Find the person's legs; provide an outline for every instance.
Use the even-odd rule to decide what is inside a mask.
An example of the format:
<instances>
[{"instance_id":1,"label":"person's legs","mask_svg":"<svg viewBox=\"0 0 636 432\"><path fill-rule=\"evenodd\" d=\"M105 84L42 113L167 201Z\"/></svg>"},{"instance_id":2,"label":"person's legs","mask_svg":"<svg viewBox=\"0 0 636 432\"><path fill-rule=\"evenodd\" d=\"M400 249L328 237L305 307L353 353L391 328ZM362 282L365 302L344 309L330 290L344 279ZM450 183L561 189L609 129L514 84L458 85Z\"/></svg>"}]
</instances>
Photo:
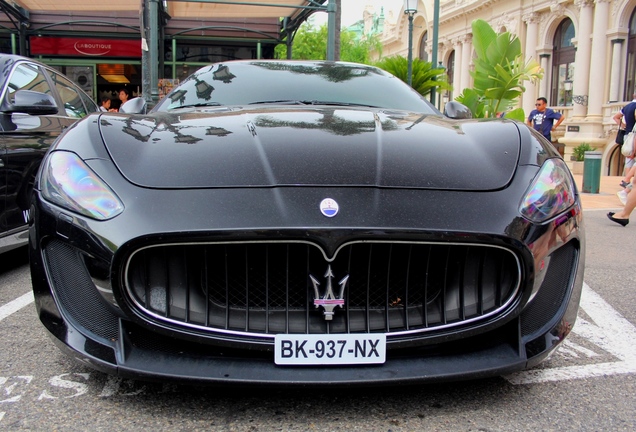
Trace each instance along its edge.
<instances>
[{"instance_id":1,"label":"person's legs","mask_svg":"<svg viewBox=\"0 0 636 432\"><path fill-rule=\"evenodd\" d=\"M630 183L636 174L636 165L632 165L631 167L625 169L625 174L623 180L626 183Z\"/></svg>"},{"instance_id":2,"label":"person's legs","mask_svg":"<svg viewBox=\"0 0 636 432\"><path fill-rule=\"evenodd\" d=\"M636 193L632 193L627 195L627 200L624 207L621 211L614 213L610 211L607 215L609 219L624 226L629 223L629 218L631 214L636 206Z\"/></svg>"}]
</instances>

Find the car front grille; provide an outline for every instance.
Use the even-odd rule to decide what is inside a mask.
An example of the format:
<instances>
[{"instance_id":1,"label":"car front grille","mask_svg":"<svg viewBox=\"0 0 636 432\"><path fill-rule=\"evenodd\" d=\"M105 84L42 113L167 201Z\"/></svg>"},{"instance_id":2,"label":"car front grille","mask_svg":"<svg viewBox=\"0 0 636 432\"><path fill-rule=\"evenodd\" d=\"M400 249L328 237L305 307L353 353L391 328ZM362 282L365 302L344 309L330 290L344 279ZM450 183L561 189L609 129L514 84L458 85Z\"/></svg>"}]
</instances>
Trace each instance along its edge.
<instances>
[{"instance_id":1,"label":"car front grille","mask_svg":"<svg viewBox=\"0 0 636 432\"><path fill-rule=\"evenodd\" d=\"M203 331L270 337L279 333L359 333L382 332L396 334L434 331L475 321L503 312L515 299L520 287L520 267L517 257L510 251L499 247L478 245L359 241L343 245L331 259L314 243L300 242L268 242L158 245L136 250L128 259L125 276L126 292L132 306L150 321L168 322L179 327ZM330 284L334 295L328 303L338 303L342 291L342 304L333 307L333 316L325 312L332 308L314 305L316 289L322 299Z\"/></svg>"}]
</instances>

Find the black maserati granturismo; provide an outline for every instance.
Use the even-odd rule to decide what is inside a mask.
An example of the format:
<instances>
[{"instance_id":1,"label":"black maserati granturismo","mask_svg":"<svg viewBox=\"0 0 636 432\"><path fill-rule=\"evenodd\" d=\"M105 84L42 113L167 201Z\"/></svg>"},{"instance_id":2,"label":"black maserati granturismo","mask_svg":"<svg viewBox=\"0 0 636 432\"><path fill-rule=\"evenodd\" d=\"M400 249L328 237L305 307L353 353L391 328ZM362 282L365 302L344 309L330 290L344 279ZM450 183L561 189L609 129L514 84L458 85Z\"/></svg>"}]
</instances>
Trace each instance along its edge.
<instances>
[{"instance_id":1,"label":"black maserati granturismo","mask_svg":"<svg viewBox=\"0 0 636 432\"><path fill-rule=\"evenodd\" d=\"M33 286L39 318L60 348L79 361L104 372L135 379L168 379L215 384L306 385L400 384L497 376L533 367L554 351L570 332L577 315L584 270L584 235L580 198L569 169L553 146L525 124L505 119L471 119L466 108L451 101L442 113L398 78L374 67L349 63L252 60L213 64L196 71L146 114L103 113L90 115L69 128L49 150L39 171L31 198L29 242Z\"/></svg>"}]
</instances>

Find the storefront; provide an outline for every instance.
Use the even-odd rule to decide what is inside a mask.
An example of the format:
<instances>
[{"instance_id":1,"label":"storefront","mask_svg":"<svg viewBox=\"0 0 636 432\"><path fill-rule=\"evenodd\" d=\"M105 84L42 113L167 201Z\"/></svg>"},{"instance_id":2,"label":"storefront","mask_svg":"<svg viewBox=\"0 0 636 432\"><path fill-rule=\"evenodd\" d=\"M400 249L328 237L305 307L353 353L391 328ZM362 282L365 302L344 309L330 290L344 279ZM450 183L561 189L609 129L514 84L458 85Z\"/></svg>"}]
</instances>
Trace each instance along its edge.
<instances>
[{"instance_id":1,"label":"storefront","mask_svg":"<svg viewBox=\"0 0 636 432\"><path fill-rule=\"evenodd\" d=\"M54 67L78 84L99 103L102 97L111 97L113 107L117 108L119 104L118 93L121 88L127 88L133 97L141 94L141 45L139 39L114 39L58 36L33 36L29 39L31 56Z\"/></svg>"}]
</instances>

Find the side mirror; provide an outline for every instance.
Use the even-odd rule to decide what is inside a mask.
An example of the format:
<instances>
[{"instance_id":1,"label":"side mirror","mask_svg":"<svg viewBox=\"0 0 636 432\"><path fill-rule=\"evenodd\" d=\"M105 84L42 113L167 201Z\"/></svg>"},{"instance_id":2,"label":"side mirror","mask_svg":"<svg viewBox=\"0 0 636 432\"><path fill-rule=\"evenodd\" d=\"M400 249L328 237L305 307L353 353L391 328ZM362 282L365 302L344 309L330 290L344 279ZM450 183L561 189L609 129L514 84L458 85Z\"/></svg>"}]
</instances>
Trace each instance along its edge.
<instances>
[{"instance_id":1,"label":"side mirror","mask_svg":"<svg viewBox=\"0 0 636 432\"><path fill-rule=\"evenodd\" d=\"M6 113L24 113L34 115L43 115L58 114L58 109L55 100L51 95L39 92L27 90L19 90L15 92L13 104L9 102L3 111Z\"/></svg>"},{"instance_id":2,"label":"side mirror","mask_svg":"<svg viewBox=\"0 0 636 432\"><path fill-rule=\"evenodd\" d=\"M124 104L119 110L120 113L137 114L146 114L146 100L140 96L135 98L131 99Z\"/></svg>"},{"instance_id":3,"label":"side mirror","mask_svg":"<svg viewBox=\"0 0 636 432\"><path fill-rule=\"evenodd\" d=\"M464 105L456 101L450 101L445 104L444 111L444 115L450 118L455 119L472 119L472 112Z\"/></svg>"}]
</instances>

